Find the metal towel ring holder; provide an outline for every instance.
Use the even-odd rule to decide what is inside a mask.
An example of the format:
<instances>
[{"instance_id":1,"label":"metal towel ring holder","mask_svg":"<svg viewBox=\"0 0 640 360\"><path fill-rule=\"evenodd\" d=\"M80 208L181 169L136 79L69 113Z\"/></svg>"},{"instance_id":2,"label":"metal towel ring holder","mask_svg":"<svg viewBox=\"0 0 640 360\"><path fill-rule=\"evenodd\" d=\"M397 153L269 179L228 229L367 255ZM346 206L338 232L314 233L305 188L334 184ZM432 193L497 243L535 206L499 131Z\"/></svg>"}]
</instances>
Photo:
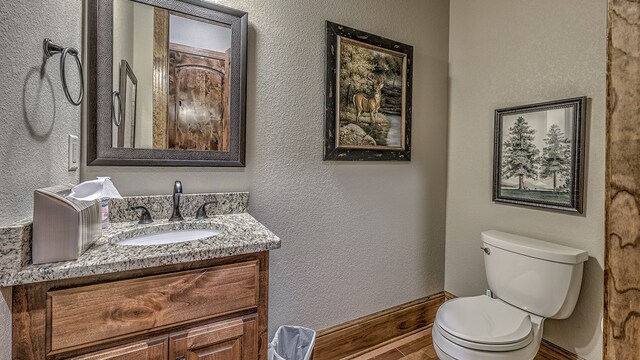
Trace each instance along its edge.
<instances>
[{"instance_id":1,"label":"metal towel ring holder","mask_svg":"<svg viewBox=\"0 0 640 360\"><path fill-rule=\"evenodd\" d=\"M61 79L64 92L67 99L71 104L77 106L81 104L84 96L84 84L82 64L79 58L79 53L77 49L70 47L64 48L55 44L49 39L45 38L43 42L43 48L46 59L56 54L61 53L60 66ZM77 67L80 80L80 92L77 100L72 99L68 87L66 79L65 67L67 55L70 55L74 57Z\"/></svg>"},{"instance_id":2,"label":"metal towel ring holder","mask_svg":"<svg viewBox=\"0 0 640 360\"><path fill-rule=\"evenodd\" d=\"M113 91L112 94L112 120L114 124L118 127L121 125L121 102L120 93L117 91ZM117 100L117 108L116 105L116 98Z\"/></svg>"}]
</instances>

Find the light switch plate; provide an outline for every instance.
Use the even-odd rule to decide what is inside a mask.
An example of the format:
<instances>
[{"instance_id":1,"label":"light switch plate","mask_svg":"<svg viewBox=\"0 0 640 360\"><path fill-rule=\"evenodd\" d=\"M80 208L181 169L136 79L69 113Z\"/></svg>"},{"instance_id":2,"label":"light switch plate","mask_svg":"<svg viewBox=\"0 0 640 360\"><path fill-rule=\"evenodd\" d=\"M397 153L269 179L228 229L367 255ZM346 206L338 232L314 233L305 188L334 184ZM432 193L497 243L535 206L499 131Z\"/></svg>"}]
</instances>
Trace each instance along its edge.
<instances>
[{"instance_id":1,"label":"light switch plate","mask_svg":"<svg viewBox=\"0 0 640 360\"><path fill-rule=\"evenodd\" d=\"M78 136L73 135L69 134L68 137L68 171L74 171L78 169L79 159L79 141Z\"/></svg>"}]
</instances>

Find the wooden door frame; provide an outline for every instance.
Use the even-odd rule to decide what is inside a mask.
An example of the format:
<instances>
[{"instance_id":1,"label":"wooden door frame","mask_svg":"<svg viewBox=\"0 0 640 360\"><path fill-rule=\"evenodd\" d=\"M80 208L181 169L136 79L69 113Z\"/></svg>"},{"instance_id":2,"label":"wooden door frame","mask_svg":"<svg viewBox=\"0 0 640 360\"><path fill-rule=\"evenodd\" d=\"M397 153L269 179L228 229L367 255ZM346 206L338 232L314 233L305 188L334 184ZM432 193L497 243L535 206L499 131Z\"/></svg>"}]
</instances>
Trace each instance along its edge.
<instances>
[{"instance_id":1,"label":"wooden door frame","mask_svg":"<svg viewBox=\"0 0 640 360\"><path fill-rule=\"evenodd\" d=\"M640 71L640 58L633 55L637 50L636 39L640 32L640 24L632 19L635 14L640 13L640 4L635 0L608 0L607 120L605 212L605 252L604 333L603 358L607 360L620 359L640 359L640 274L640 194L640 125Z\"/></svg>"},{"instance_id":2,"label":"wooden door frame","mask_svg":"<svg viewBox=\"0 0 640 360\"><path fill-rule=\"evenodd\" d=\"M152 94L153 124L152 123L153 145L153 149L166 149L168 145L167 129L168 107L168 62L169 54L168 50L169 46L169 13L166 9L154 8L153 63Z\"/></svg>"}]
</instances>

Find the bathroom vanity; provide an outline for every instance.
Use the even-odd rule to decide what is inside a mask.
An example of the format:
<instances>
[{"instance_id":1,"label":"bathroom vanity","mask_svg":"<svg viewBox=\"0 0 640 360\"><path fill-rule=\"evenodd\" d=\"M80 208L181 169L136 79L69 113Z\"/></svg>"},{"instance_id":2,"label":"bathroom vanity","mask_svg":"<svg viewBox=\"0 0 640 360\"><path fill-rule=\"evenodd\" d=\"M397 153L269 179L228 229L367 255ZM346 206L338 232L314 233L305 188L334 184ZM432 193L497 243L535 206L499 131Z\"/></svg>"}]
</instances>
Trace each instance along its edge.
<instances>
[{"instance_id":1,"label":"bathroom vanity","mask_svg":"<svg viewBox=\"0 0 640 360\"><path fill-rule=\"evenodd\" d=\"M13 288L13 359L147 359L151 360L172 359L265 359L267 338L268 252L251 254L156 268L17 286Z\"/></svg>"},{"instance_id":2,"label":"bathroom vanity","mask_svg":"<svg viewBox=\"0 0 640 360\"><path fill-rule=\"evenodd\" d=\"M111 201L111 223L98 242L76 260L34 265L25 260L29 250L12 252L5 260L0 275L1 286L11 286L13 325L13 358L23 360L34 359L185 359L266 359L267 334L269 250L280 248L280 239L246 212L249 194L243 193L225 194L184 194L181 209L186 220L175 222L167 221L170 210L170 196L133 197ZM160 245L122 245L123 241L138 236L186 229L218 229L218 235L207 238ZM29 224L0 231L11 236L15 246L29 239ZM134 204L147 205L154 217L154 223L138 224L136 211L127 210ZM217 205L208 207L208 219L194 220L196 205L207 201L215 201ZM11 267L11 261L24 263L19 267Z\"/></svg>"}]
</instances>

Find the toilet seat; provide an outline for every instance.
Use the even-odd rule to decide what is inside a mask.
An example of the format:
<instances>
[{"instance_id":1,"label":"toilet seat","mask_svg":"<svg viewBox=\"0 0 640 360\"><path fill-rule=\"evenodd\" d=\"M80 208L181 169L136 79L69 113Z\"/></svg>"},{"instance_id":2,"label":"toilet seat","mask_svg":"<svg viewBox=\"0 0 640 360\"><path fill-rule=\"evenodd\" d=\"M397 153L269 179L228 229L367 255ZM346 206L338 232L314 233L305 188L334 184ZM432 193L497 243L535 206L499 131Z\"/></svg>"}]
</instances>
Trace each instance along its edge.
<instances>
[{"instance_id":1,"label":"toilet seat","mask_svg":"<svg viewBox=\"0 0 640 360\"><path fill-rule=\"evenodd\" d=\"M437 355L440 360L533 360L539 348L540 342L537 337L528 345L521 349L510 351L486 351L467 348L450 341L442 336L443 331L434 326L432 332L434 348Z\"/></svg>"},{"instance_id":2,"label":"toilet seat","mask_svg":"<svg viewBox=\"0 0 640 360\"><path fill-rule=\"evenodd\" d=\"M483 295L473 297L459 298L448 301L438 310L434 326L434 331L438 331L442 337L460 346L473 350L503 352L521 349L529 345L534 340L534 328L532 324L530 314L524 311L497 299Z\"/></svg>"}]
</instances>

